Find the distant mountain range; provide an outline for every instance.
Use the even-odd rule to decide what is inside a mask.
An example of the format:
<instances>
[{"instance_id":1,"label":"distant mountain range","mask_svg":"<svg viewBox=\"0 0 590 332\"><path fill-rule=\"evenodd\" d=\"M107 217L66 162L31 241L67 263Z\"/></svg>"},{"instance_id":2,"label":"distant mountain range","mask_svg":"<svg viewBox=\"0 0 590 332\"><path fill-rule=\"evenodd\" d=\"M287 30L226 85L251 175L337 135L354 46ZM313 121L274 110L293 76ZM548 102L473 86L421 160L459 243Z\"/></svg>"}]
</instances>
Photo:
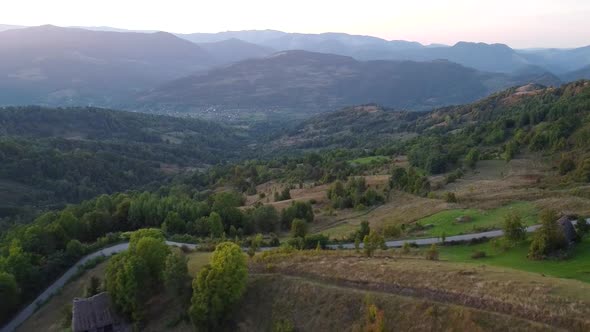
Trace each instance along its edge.
<instances>
[{"instance_id":1,"label":"distant mountain range","mask_svg":"<svg viewBox=\"0 0 590 332\"><path fill-rule=\"evenodd\" d=\"M444 60L424 62L404 61L360 61L344 56L303 51L283 51L264 58L247 60L228 66L193 75L168 83L141 96L138 101L146 109L198 111L208 107L254 109L282 108L304 110L315 112L370 102L399 108L426 109L438 106L472 101L504 88L537 80L534 73L522 77L499 73L483 72ZM559 85L559 78L541 75L539 79L554 85Z\"/></svg>"},{"instance_id":2,"label":"distant mountain range","mask_svg":"<svg viewBox=\"0 0 590 332\"><path fill-rule=\"evenodd\" d=\"M0 32L0 104L39 104L65 105L95 104L104 105L115 104L130 94L212 65L213 60L204 49L195 44L163 32L149 34L139 33L124 33L97 31L49 26L10 30Z\"/></svg>"},{"instance_id":3,"label":"distant mountain range","mask_svg":"<svg viewBox=\"0 0 590 332\"><path fill-rule=\"evenodd\" d=\"M277 50L301 50L350 56L360 60L397 60L430 61L440 59L444 59L483 71L502 72L511 72L531 66L537 66L558 75L564 74L578 69L590 64L590 46L573 49L553 49L515 50L503 44L488 44L482 43L460 42L452 46L440 45L423 45L417 42L401 41L396 40L390 41L374 37L334 33L310 34L288 33L272 30L250 30L213 33L177 34L178 36L197 43L219 41L231 38L235 38Z\"/></svg>"},{"instance_id":4,"label":"distant mountain range","mask_svg":"<svg viewBox=\"0 0 590 332\"><path fill-rule=\"evenodd\" d=\"M287 33L273 30L225 32L213 34L172 34L164 32L132 31L107 27L64 28L53 26L27 27L0 25L0 105L24 104L61 105L91 105L157 111L195 111L211 107L250 108L291 108L312 112L355 104L374 102L390 107L418 109L472 101L489 93L514 85L537 83L549 86L588 77L590 69L590 47L567 50L546 49L536 50L514 50L505 45L461 42L453 46L429 45L405 41L387 41L379 38L338 33L310 34Z\"/></svg>"}]
</instances>

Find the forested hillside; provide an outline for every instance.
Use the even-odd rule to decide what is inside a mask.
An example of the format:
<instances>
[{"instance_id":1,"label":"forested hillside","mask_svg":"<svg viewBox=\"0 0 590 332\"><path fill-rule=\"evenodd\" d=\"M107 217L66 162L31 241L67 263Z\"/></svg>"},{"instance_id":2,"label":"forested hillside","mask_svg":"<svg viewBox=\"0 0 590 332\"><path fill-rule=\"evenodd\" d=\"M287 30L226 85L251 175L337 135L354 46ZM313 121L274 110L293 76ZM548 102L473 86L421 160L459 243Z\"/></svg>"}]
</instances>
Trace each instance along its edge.
<instances>
[{"instance_id":1,"label":"forested hillside","mask_svg":"<svg viewBox=\"0 0 590 332\"><path fill-rule=\"evenodd\" d=\"M158 187L174 174L235 158L247 140L226 128L206 121L88 108L51 109L36 107L0 108L0 186L2 190L1 217L14 215L30 208L42 208L91 198L103 193L119 192L134 188Z\"/></svg>"},{"instance_id":2,"label":"forested hillside","mask_svg":"<svg viewBox=\"0 0 590 332\"><path fill-rule=\"evenodd\" d=\"M553 84L560 84L558 79L551 80L541 76L535 77L528 74L523 76L483 72L444 60L424 62L404 61L359 61L350 57L302 51L283 51L264 58L247 60L231 65L192 75L167 83L140 96L137 102L144 110L166 112L174 111L185 112L202 112L210 108L222 109L239 109L245 112L261 109L265 110L284 109L294 112L314 115L320 112L358 104L376 103L390 107L427 110L440 106L474 101L491 93L514 85L525 84L538 79Z\"/></svg>"},{"instance_id":3,"label":"forested hillside","mask_svg":"<svg viewBox=\"0 0 590 332\"><path fill-rule=\"evenodd\" d=\"M375 154L396 155L407 155L412 165L435 174L450 170L459 165L471 149L483 158L499 158L510 159L519 152L565 153L562 158L572 159L579 168L583 167L588 148L586 141L590 134L590 81L579 81L556 88L547 88L532 84L503 91L471 104L447 107L420 114L397 111L373 105L358 106L318 116L307 121L291 132L272 144L278 150L292 149L301 150L335 148L341 147L371 149Z\"/></svg>"}]
</instances>

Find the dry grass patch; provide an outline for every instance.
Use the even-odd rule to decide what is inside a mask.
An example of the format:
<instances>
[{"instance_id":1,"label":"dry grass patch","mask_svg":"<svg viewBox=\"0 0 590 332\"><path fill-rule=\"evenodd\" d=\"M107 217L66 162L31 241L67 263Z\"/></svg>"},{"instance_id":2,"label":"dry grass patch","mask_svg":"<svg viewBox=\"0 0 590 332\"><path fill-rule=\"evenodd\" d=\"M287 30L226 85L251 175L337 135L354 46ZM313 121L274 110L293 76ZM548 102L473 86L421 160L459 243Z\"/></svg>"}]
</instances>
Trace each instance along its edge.
<instances>
[{"instance_id":1,"label":"dry grass patch","mask_svg":"<svg viewBox=\"0 0 590 332\"><path fill-rule=\"evenodd\" d=\"M545 277L541 275L504 268L490 267L440 261L434 262L414 257L385 257L369 259L349 253L334 252L317 254L295 253L276 261L272 260L270 254L260 260L271 260L272 271L283 274L301 276L334 283L360 285L367 289L387 290L393 293L446 302L512 315L571 329L590 329L590 284L572 280Z\"/></svg>"},{"instance_id":2,"label":"dry grass patch","mask_svg":"<svg viewBox=\"0 0 590 332\"><path fill-rule=\"evenodd\" d=\"M43 331L48 332L65 330L61 326L62 319L64 310L67 306L72 304L72 300L76 297L82 297L86 286L91 277L97 277L103 281L105 271L108 261L102 263L87 271L81 276L73 281L65 285L61 292L50 298L48 302L46 303L20 326L15 330L24 332L33 331Z\"/></svg>"}]
</instances>

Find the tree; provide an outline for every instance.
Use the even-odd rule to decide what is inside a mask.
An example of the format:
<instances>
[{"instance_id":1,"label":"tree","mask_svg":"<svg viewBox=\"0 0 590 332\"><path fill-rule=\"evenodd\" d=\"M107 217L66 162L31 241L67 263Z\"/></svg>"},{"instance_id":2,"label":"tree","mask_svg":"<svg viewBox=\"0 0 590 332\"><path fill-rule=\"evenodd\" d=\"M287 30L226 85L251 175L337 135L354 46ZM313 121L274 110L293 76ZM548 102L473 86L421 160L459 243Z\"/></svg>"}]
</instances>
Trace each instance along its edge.
<instances>
[{"instance_id":1,"label":"tree","mask_svg":"<svg viewBox=\"0 0 590 332\"><path fill-rule=\"evenodd\" d=\"M371 229L370 228L369 223L367 220L363 220L360 224L360 228L358 232L359 238L364 240L365 236L369 235Z\"/></svg>"},{"instance_id":2,"label":"tree","mask_svg":"<svg viewBox=\"0 0 590 332\"><path fill-rule=\"evenodd\" d=\"M145 229L141 229L131 233L129 244L129 250L134 250L137 244L142 238L147 237L158 239L165 240L165 237L162 231L162 230L155 228L147 228Z\"/></svg>"},{"instance_id":3,"label":"tree","mask_svg":"<svg viewBox=\"0 0 590 332\"><path fill-rule=\"evenodd\" d=\"M217 212L212 212L209 217L208 220L208 224L210 233L212 237L216 238L220 238L222 235L224 231L224 229L221 217Z\"/></svg>"},{"instance_id":4,"label":"tree","mask_svg":"<svg viewBox=\"0 0 590 332\"><path fill-rule=\"evenodd\" d=\"M456 193L450 192L446 192L445 195L445 201L448 203L457 203L457 198L455 194Z\"/></svg>"},{"instance_id":5,"label":"tree","mask_svg":"<svg viewBox=\"0 0 590 332\"><path fill-rule=\"evenodd\" d=\"M74 259L81 257L84 253L84 248L80 241L76 240L70 240L67 245L66 248L66 253L69 258Z\"/></svg>"},{"instance_id":6,"label":"tree","mask_svg":"<svg viewBox=\"0 0 590 332\"><path fill-rule=\"evenodd\" d=\"M180 216L177 212L171 210L167 215L165 220L162 225L162 229L165 233L172 234L186 234L186 223Z\"/></svg>"},{"instance_id":7,"label":"tree","mask_svg":"<svg viewBox=\"0 0 590 332\"><path fill-rule=\"evenodd\" d=\"M0 298L2 299L0 302L0 322L3 322L10 317L12 313L16 310L19 300L19 293L20 293L15 277L11 274L4 272L0 272Z\"/></svg>"},{"instance_id":8,"label":"tree","mask_svg":"<svg viewBox=\"0 0 590 332\"><path fill-rule=\"evenodd\" d=\"M149 287L150 278L149 277L149 270L143 260L129 252L125 252L116 255L110 259L105 275L105 286L118 310L135 321L140 321L143 317L143 313L145 301L151 296L153 287Z\"/></svg>"},{"instance_id":9,"label":"tree","mask_svg":"<svg viewBox=\"0 0 590 332\"><path fill-rule=\"evenodd\" d=\"M246 287L247 275L247 263L240 247L234 243L228 242L224 242L217 246L211 258L210 263L201 270L198 275L193 281L193 294L190 307L188 313L196 327L212 328L213 330L231 309L240 299Z\"/></svg>"},{"instance_id":10,"label":"tree","mask_svg":"<svg viewBox=\"0 0 590 332\"><path fill-rule=\"evenodd\" d=\"M409 254L410 252L410 243L406 241L405 243L404 241L402 248L402 252L405 254Z\"/></svg>"},{"instance_id":11,"label":"tree","mask_svg":"<svg viewBox=\"0 0 590 332\"><path fill-rule=\"evenodd\" d=\"M248 250L248 254L250 257L254 257L257 250L259 248L261 244L263 239L262 234L258 234L251 240L251 244Z\"/></svg>"},{"instance_id":12,"label":"tree","mask_svg":"<svg viewBox=\"0 0 590 332\"><path fill-rule=\"evenodd\" d=\"M465 158L465 165L473 169L475 168L477 161L479 161L479 150L475 148L471 148Z\"/></svg>"},{"instance_id":13,"label":"tree","mask_svg":"<svg viewBox=\"0 0 590 332\"><path fill-rule=\"evenodd\" d=\"M381 235L377 232L373 230L371 230L369 234L365 236L363 242L365 255L368 257L372 257L374 251L385 246L385 242L383 236Z\"/></svg>"},{"instance_id":14,"label":"tree","mask_svg":"<svg viewBox=\"0 0 590 332\"><path fill-rule=\"evenodd\" d=\"M278 231L279 215L274 207L270 205L263 205L253 210L251 216L252 221L255 231L265 233L267 233Z\"/></svg>"},{"instance_id":15,"label":"tree","mask_svg":"<svg viewBox=\"0 0 590 332\"><path fill-rule=\"evenodd\" d=\"M433 243L426 253L426 259L429 260L438 260L439 254L438 250L437 245Z\"/></svg>"},{"instance_id":16,"label":"tree","mask_svg":"<svg viewBox=\"0 0 590 332\"><path fill-rule=\"evenodd\" d=\"M505 147L504 155L503 156L505 161L507 161L507 162L511 160L517 155L519 151L519 147L518 142L514 141L516 140L512 140L506 144ZM537 137L539 136L534 136Z\"/></svg>"},{"instance_id":17,"label":"tree","mask_svg":"<svg viewBox=\"0 0 590 332\"><path fill-rule=\"evenodd\" d=\"M522 221L521 216L513 212L508 214L504 218L503 229L504 235L508 241L512 243L516 243L521 241L525 239L526 235L526 228Z\"/></svg>"},{"instance_id":18,"label":"tree","mask_svg":"<svg viewBox=\"0 0 590 332\"><path fill-rule=\"evenodd\" d=\"M529 248L529 252L528 257L531 259L543 259L549 255L559 250L567 248L568 244L563 230L557 221L557 213L552 210L546 210L542 212L540 217L541 221L541 226L533 235L533 239Z\"/></svg>"},{"instance_id":19,"label":"tree","mask_svg":"<svg viewBox=\"0 0 590 332\"><path fill-rule=\"evenodd\" d=\"M297 201L299 202L294 202L288 207L282 210L281 215L281 224L285 230L291 230L291 224L294 219L303 219L308 223L312 223L314 219L314 215L312 205L308 202L301 202Z\"/></svg>"},{"instance_id":20,"label":"tree","mask_svg":"<svg viewBox=\"0 0 590 332\"><path fill-rule=\"evenodd\" d=\"M291 189L287 186L286 188L285 186L281 192L278 197L279 199L279 201L286 200L287 200L291 199L290 190Z\"/></svg>"},{"instance_id":21,"label":"tree","mask_svg":"<svg viewBox=\"0 0 590 332\"><path fill-rule=\"evenodd\" d=\"M143 260L149 272L152 283L156 286L159 282L163 280L163 274L166 262L166 259L170 252L169 248L163 240L149 237L145 237L140 239L132 253Z\"/></svg>"},{"instance_id":22,"label":"tree","mask_svg":"<svg viewBox=\"0 0 590 332\"><path fill-rule=\"evenodd\" d=\"M299 219L294 219L292 223L291 232L292 237L299 237L304 238L307 233L307 224L305 220Z\"/></svg>"},{"instance_id":23,"label":"tree","mask_svg":"<svg viewBox=\"0 0 590 332\"><path fill-rule=\"evenodd\" d=\"M70 211L65 210L61 212L56 222L59 223L69 238L78 239L82 239L85 231L84 224L75 217Z\"/></svg>"},{"instance_id":24,"label":"tree","mask_svg":"<svg viewBox=\"0 0 590 332\"><path fill-rule=\"evenodd\" d=\"M179 249L175 248L166 258L164 273L164 282L167 290L172 294L178 296L184 295L186 283L188 279L188 275L187 258L182 253Z\"/></svg>"}]
</instances>

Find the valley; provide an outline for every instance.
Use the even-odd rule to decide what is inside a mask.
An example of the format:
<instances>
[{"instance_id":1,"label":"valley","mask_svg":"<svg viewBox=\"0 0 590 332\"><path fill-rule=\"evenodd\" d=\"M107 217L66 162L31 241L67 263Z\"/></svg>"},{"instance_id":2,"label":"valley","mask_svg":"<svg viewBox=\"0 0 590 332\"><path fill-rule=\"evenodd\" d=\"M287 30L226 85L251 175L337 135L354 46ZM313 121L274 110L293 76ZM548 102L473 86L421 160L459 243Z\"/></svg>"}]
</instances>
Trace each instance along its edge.
<instances>
[{"instance_id":1,"label":"valley","mask_svg":"<svg viewBox=\"0 0 590 332\"><path fill-rule=\"evenodd\" d=\"M585 331L590 329L590 106L589 47L519 49L505 44L461 41L442 45L342 33L296 33L273 30L245 30L214 33L63 25L0 25L0 331L287 331Z\"/></svg>"}]
</instances>

